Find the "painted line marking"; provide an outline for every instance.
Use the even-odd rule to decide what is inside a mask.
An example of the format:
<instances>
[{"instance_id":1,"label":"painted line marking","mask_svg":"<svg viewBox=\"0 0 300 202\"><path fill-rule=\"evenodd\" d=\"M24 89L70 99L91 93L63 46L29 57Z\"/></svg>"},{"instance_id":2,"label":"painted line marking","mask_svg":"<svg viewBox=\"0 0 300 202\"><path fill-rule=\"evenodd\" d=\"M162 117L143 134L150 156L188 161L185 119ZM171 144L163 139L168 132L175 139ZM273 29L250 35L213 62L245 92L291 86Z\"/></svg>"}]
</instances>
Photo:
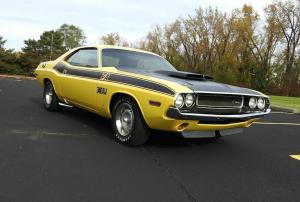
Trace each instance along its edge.
<instances>
[{"instance_id":1,"label":"painted line marking","mask_svg":"<svg viewBox=\"0 0 300 202\"><path fill-rule=\"evenodd\" d=\"M288 155L292 158L298 160L300 160L300 155Z\"/></svg>"},{"instance_id":2,"label":"painted line marking","mask_svg":"<svg viewBox=\"0 0 300 202\"><path fill-rule=\"evenodd\" d=\"M300 126L300 123L284 123L276 122L278 123L274 122L254 122L254 124L269 125L285 125L296 126Z\"/></svg>"},{"instance_id":3,"label":"painted line marking","mask_svg":"<svg viewBox=\"0 0 300 202\"><path fill-rule=\"evenodd\" d=\"M56 132L51 132L43 130L30 131L20 130L4 130L0 129L0 133L6 134L19 135L17 134L21 135L38 136L40 137L45 136L61 136L78 137L95 137L98 135L96 134L81 133L77 134L72 133Z\"/></svg>"},{"instance_id":4,"label":"painted line marking","mask_svg":"<svg viewBox=\"0 0 300 202\"><path fill-rule=\"evenodd\" d=\"M269 113L274 114L294 114L296 113L288 112L277 112L273 111Z\"/></svg>"}]
</instances>

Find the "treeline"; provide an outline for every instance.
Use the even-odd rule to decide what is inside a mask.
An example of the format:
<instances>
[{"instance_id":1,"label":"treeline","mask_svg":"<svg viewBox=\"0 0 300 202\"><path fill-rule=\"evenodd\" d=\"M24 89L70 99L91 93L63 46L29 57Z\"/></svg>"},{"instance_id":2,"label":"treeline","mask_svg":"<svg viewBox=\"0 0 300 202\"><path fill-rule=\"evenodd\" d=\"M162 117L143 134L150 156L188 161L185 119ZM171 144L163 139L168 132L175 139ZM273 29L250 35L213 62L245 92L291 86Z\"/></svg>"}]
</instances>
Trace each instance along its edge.
<instances>
[{"instance_id":1,"label":"treeline","mask_svg":"<svg viewBox=\"0 0 300 202\"><path fill-rule=\"evenodd\" d=\"M300 30L300 0L288 0L286 1L277 1L267 6L260 16L251 6L247 5L228 13L212 8L197 8L194 14L184 18L180 17L172 23L153 27L144 38L130 44L117 33L111 33L101 37L103 44L129 46L155 52L164 57L180 70L202 73L212 75L218 81L253 88L271 94L300 96L300 54L299 50ZM73 25L62 25L68 28L43 33L39 40L26 40L21 54L7 49L7 58L4 63L17 64L22 68L33 68L41 61L56 57L66 50L84 43L85 36L81 29ZM53 36L53 40L57 46L50 46L49 36ZM65 33L70 26L75 27L77 31ZM1 54L0 61L0 72L3 65ZM0 50L3 51L3 45L0 40ZM74 33L80 33L78 37L74 37ZM65 39L71 39L72 43ZM17 59L22 61L15 63Z\"/></svg>"},{"instance_id":2,"label":"treeline","mask_svg":"<svg viewBox=\"0 0 300 202\"><path fill-rule=\"evenodd\" d=\"M186 71L198 72L213 75L217 81L248 87L269 93L284 95L300 95L300 60L299 49L300 27L300 5L299 0L295 1L277 1L267 6L261 17L251 6L245 5L241 9L236 9L229 13L224 13L217 9L209 8L205 9L201 8L196 9L195 14L184 18L178 18L172 23L161 26L157 25L144 38L133 46L157 53L163 56L177 68ZM102 37L102 40L108 44L129 44L116 33L112 33Z\"/></svg>"},{"instance_id":3,"label":"treeline","mask_svg":"<svg viewBox=\"0 0 300 202\"><path fill-rule=\"evenodd\" d=\"M300 25L300 0L295 1L279 1L271 4L266 7L261 17L251 6L245 5L240 9L236 9L229 13L223 13L217 9L209 8L206 9L198 8L193 16L189 16L186 18L179 18L172 23L167 25L154 27L148 34L145 39L140 41L139 47L162 55L174 65L182 70L197 72L213 75L217 81L249 87L269 93L289 95L300 95L300 57L299 53Z\"/></svg>"}]
</instances>

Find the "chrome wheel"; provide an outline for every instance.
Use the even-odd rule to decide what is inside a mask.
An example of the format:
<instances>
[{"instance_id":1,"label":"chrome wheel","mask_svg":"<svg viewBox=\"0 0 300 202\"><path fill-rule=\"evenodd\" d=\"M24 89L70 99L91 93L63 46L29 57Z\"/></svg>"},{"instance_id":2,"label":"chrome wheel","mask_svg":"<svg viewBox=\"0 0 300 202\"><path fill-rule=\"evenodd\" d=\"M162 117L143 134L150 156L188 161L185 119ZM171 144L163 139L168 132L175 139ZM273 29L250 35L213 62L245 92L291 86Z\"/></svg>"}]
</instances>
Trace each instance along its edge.
<instances>
[{"instance_id":1,"label":"chrome wheel","mask_svg":"<svg viewBox=\"0 0 300 202\"><path fill-rule=\"evenodd\" d=\"M123 103L118 106L116 113L116 117L115 121L116 127L118 131L121 136L125 136L129 135L133 127L134 119L134 114L131 105L127 103Z\"/></svg>"},{"instance_id":2,"label":"chrome wheel","mask_svg":"<svg viewBox=\"0 0 300 202\"><path fill-rule=\"evenodd\" d=\"M58 109L59 105L59 100L56 94L52 84L50 81L46 81L45 84L43 95L43 99L44 107L49 111L56 111Z\"/></svg>"},{"instance_id":3,"label":"chrome wheel","mask_svg":"<svg viewBox=\"0 0 300 202\"><path fill-rule=\"evenodd\" d=\"M45 98L46 104L50 105L52 101L53 91L52 93L52 88L51 88L47 90L45 94Z\"/></svg>"}]
</instances>

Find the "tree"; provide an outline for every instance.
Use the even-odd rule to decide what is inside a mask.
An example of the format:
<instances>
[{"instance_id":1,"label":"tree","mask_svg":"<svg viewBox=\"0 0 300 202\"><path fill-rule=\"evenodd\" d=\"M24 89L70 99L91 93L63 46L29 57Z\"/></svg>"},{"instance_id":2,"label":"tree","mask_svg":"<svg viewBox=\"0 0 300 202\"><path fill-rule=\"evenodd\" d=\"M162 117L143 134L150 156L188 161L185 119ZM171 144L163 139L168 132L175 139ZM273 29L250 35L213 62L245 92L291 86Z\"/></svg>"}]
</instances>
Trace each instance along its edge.
<instances>
[{"instance_id":1,"label":"tree","mask_svg":"<svg viewBox=\"0 0 300 202\"><path fill-rule=\"evenodd\" d=\"M123 46L127 47L129 46L128 42L119 35L119 33L111 33L104 35L100 37L101 41L104 43L102 44L108 45L112 45Z\"/></svg>"},{"instance_id":2,"label":"tree","mask_svg":"<svg viewBox=\"0 0 300 202\"><path fill-rule=\"evenodd\" d=\"M64 41L62 33L58 31L52 31L54 30L50 31L43 32L38 41L38 45L42 52L41 53L42 57L43 56L42 60L51 60L56 58L63 54L65 51L66 53L66 49L63 45L63 41Z\"/></svg>"},{"instance_id":3,"label":"tree","mask_svg":"<svg viewBox=\"0 0 300 202\"><path fill-rule=\"evenodd\" d=\"M29 39L24 41L25 46L26 47L22 48L22 53L20 57L20 62L22 66L26 71L30 71L36 67L41 61L43 57L42 52L42 50L37 40L31 39Z\"/></svg>"},{"instance_id":4,"label":"tree","mask_svg":"<svg viewBox=\"0 0 300 202\"><path fill-rule=\"evenodd\" d=\"M1 35L0 38L0 73L24 73L20 68L20 66L18 62L18 55L14 50L10 49L5 49L4 46L6 42L6 39L5 41Z\"/></svg>"},{"instance_id":5,"label":"tree","mask_svg":"<svg viewBox=\"0 0 300 202\"><path fill-rule=\"evenodd\" d=\"M286 45L285 52L285 56L286 72L289 73L293 67L295 60L296 49L299 44L300 34L300 6L298 0L297 2L289 0L290 1L282 2L277 2L273 5L274 7L272 11L273 11L277 21L278 25L279 25L284 36L284 40Z\"/></svg>"},{"instance_id":6,"label":"tree","mask_svg":"<svg viewBox=\"0 0 300 202\"><path fill-rule=\"evenodd\" d=\"M277 46L280 41L282 37L280 30L280 28L276 22L276 17L274 14L274 9L275 9L273 5L268 5L264 10L266 18L266 25L265 25L262 33L255 38L251 40L251 45L250 47L254 57L255 57L257 63L258 63L257 67L258 67L255 71L255 88L262 90L266 90L272 80L274 79L272 73L273 69L272 68L274 60L276 50Z\"/></svg>"},{"instance_id":7,"label":"tree","mask_svg":"<svg viewBox=\"0 0 300 202\"><path fill-rule=\"evenodd\" d=\"M52 60L58 57L66 51L65 47L63 45L63 37L61 33L57 31L51 31L47 31L43 32L38 40L30 39L24 41L26 47L22 48L23 53L20 59L22 66L28 70L35 68L41 62L45 61Z\"/></svg>"},{"instance_id":8,"label":"tree","mask_svg":"<svg viewBox=\"0 0 300 202\"><path fill-rule=\"evenodd\" d=\"M271 4L272 10L270 10L275 17L276 23L280 28L282 35L283 35L284 55L284 81L287 87L287 94L289 95L296 89L299 84L299 75L296 64L297 48L299 47L300 35L300 5L299 0L295 1L291 0L285 1L279 1Z\"/></svg>"},{"instance_id":9,"label":"tree","mask_svg":"<svg viewBox=\"0 0 300 202\"><path fill-rule=\"evenodd\" d=\"M0 49L4 50L2 49L4 49L4 44L6 43L6 39L5 41L1 35L0 37Z\"/></svg>"},{"instance_id":10,"label":"tree","mask_svg":"<svg viewBox=\"0 0 300 202\"><path fill-rule=\"evenodd\" d=\"M83 44L85 39L85 36L82 30L78 27L73 25L63 24L59 29L55 30L46 31L41 34L38 40L30 39L24 41L25 45L22 49L23 53L22 53L20 58L20 62L27 71L30 71L38 66L37 65L41 62L55 59L64 53L69 49L79 46Z\"/></svg>"},{"instance_id":11,"label":"tree","mask_svg":"<svg viewBox=\"0 0 300 202\"><path fill-rule=\"evenodd\" d=\"M64 41L64 45L68 51L69 50L72 49L76 47L81 46L85 43L86 37L82 29L74 25L64 24L60 26L60 28L56 31L62 34Z\"/></svg>"}]
</instances>

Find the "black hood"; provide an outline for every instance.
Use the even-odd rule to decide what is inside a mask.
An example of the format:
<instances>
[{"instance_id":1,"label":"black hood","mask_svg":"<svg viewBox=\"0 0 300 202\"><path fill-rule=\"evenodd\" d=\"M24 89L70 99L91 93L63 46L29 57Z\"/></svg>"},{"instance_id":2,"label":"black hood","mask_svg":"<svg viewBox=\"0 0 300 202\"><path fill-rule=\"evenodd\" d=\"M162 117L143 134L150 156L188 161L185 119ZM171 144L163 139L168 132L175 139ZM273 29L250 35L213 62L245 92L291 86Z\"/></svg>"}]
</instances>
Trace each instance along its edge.
<instances>
[{"instance_id":1,"label":"black hood","mask_svg":"<svg viewBox=\"0 0 300 202\"><path fill-rule=\"evenodd\" d=\"M221 83L218 83L211 80L214 79L210 76L205 75L186 72L178 71L148 71L122 67L123 68L118 68L119 70L153 77L177 83L185 86L189 88L194 91L206 92L225 93L233 93L253 95L259 96L263 94L256 91L250 89L238 87Z\"/></svg>"}]
</instances>

